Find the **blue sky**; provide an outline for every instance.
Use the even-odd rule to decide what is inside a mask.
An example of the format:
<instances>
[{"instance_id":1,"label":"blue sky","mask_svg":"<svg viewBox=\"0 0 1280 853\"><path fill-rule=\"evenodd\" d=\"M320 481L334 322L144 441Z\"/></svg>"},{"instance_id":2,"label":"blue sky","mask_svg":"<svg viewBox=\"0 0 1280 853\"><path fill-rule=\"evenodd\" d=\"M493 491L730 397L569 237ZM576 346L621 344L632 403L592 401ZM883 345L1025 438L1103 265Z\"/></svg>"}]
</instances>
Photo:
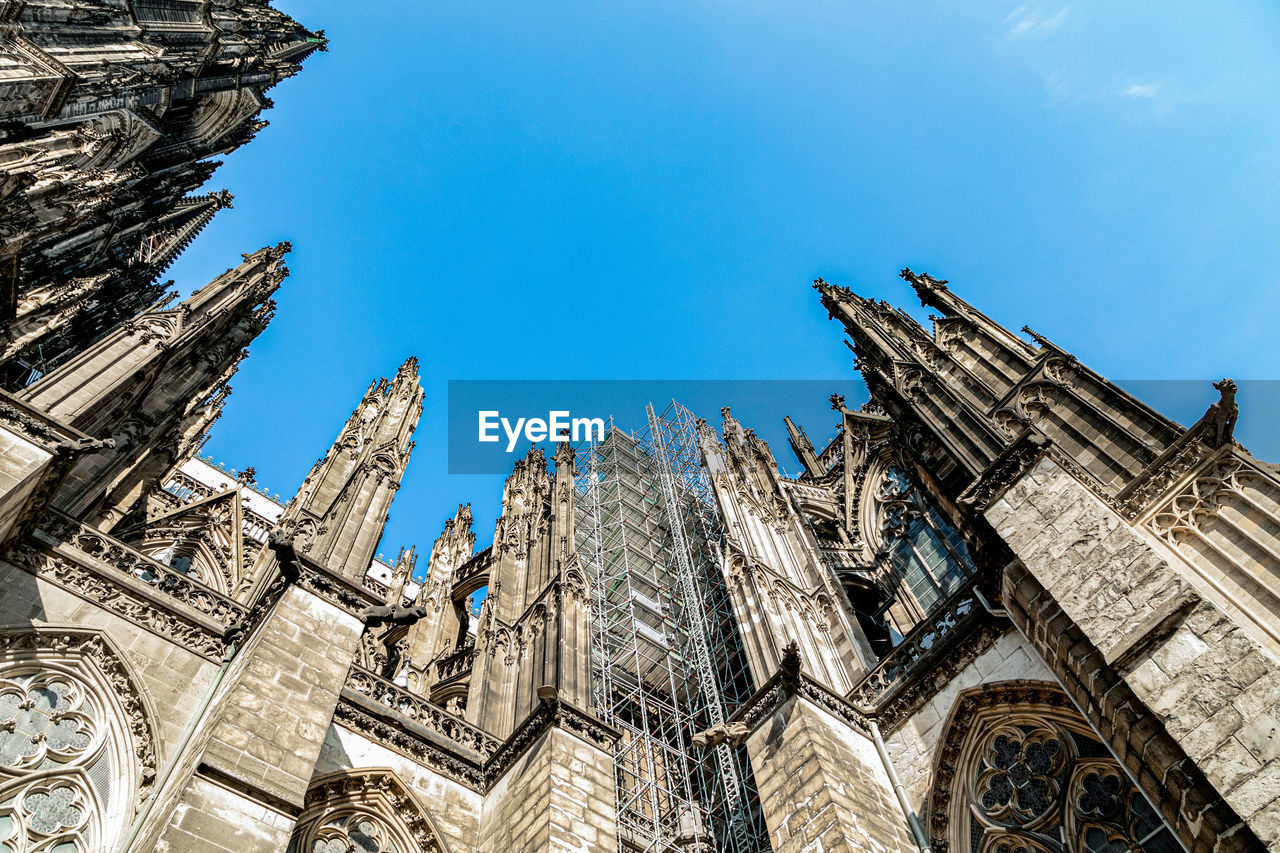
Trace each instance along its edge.
<instances>
[{"instance_id":1,"label":"blue sky","mask_svg":"<svg viewBox=\"0 0 1280 853\"><path fill-rule=\"evenodd\" d=\"M1280 8L1273 3L761 2L386 2L379 5L293 0L276 4L309 27L326 29L332 46L272 92L271 126L229 158L210 183L237 196L170 271L185 292L239 261L239 254L285 238L295 245L278 315L232 383L236 391L206 450L232 467L256 466L261 484L288 496L329 444L370 380L417 354L428 397L415 453L381 550L429 545L458 501L473 501L481 545L490 538L502 478L445 474L446 381L450 379L845 379L852 375L849 354L808 284L816 275L915 310L911 292L895 275L905 265L950 280L954 290L1012 329L1027 324L1116 379L1276 378L1280 252ZM751 419L788 466L781 415L760 410ZM833 426L823 399L798 414L818 442ZM1245 443L1274 442L1272 420L1241 423ZM1172 416L1192 421L1214 395L1187 399Z\"/></svg>"}]
</instances>

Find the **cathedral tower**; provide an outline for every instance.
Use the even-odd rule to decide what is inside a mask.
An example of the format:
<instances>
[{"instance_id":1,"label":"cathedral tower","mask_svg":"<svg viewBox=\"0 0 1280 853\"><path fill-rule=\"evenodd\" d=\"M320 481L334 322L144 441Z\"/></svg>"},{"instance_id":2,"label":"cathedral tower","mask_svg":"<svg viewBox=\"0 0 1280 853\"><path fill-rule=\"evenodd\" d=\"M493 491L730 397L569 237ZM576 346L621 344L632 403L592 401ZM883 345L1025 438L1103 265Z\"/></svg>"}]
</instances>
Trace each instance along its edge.
<instances>
[{"instance_id":1,"label":"cathedral tower","mask_svg":"<svg viewBox=\"0 0 1280 853\"><path fill-rule=\"evenodd\" d=\"M902 433L901 448L912 479L926 489L973 548L980 590L992 599L983 606L1010 619L1129 774L1119 785L1136 785L1187 849L1252 850L1279 843L1276 788L1262 794L1263 776L1280 773L1280 753L1249 748L1248 775L1228 768L1221 756L1252 740L1259 716L1280 713L1273 685L1280 677L1280 562L1275 545L1280 529L1280 476L1233 440L1237 386L1229 379L1214 383L1221 396L1189 429L1161 416L1048 340L1024 327L1028 343L955 295L943 281L905 269L901 274L925 305L941 312L929 333L906 313L818 280L823 304L848 332L874 404L883 407ZM881 676L907 659L895 650L881 666ZM883 688L871 684L862 694L868 702ZM947 826L944 808L935 825Z\"/></svg>"},{"instance_id":2,"label":"cathedral tower","mask_svg":"<svg viewBox=\"0 0 1280 853\"><path fill-rule=\"evenodd\" d=\"M155 299L155 280L169 262L230 198L225 192L194 195L219 164L207 158L232 151L249 141L266 124L259 115L273 104L266 93L278 82L298 72L305 57L327 46L322 32L309 31L262 0L112 3L29 0L0 8L0 52L6 59L5 97L0 104L0 265L0 322L19 321L3 343L4 385L13 390L50 370Z\"/></svg>"},{"instance_id":3,"label":"cathedral tower","mask_svg":"<svg viewBox=\"0 0 1280 853\"><path fill-rule=\"evenodd\" d=\"M535 447L518 463L504 486L501 516L496 524L488 591L478 625L477 653L467 707L468 720L505 737L539 707L544 688L550 688L559 700L586 711L592 708L589 616L590 608L584 578L574 552L573 528L574 486L574 453L567 441L556 452L554 474L548 474L545 455Z\"/></svg>"},{"instance_id":4,"label":"cathedral tower","mask_svg":"<svg viewBox=\"0 0 1280 853\"><path fill-rule=\"evenodd\" d=\"M459 588L461 570L472 560L475 543L470 505L460 505L432 546L426 575L414 603L427 609L429 615L409 628L405 650L409 661L408 683L411 690L425 694L444 674L438 671L437 662L447 654L466 654L466 647L474 643L467 631L470 615L467 605L470 596L478 590L469 585ZM456 697L437 697L442 704ZM461 698L465 701L465 689Z\"/></svg>"},{"instance_id":5,"label":"cathedral tower","mask_svg":"<svg viewBox=\"0 0 1280 853\"><path fill-rule=\"evenodd\" d=\"M289 273L282 260L290 245L284 243L245 256L242 265L221 275L174 308L159 307L143 313L23 391L18 399L94 438L112 443L78 459L54 500L55 507L109 530L177 460L176 453L193 452L225 400L225 385L244 356L244 348L265 329L276 306L270 298Z\"/></svg>"},{"instance_id":6,"label":"cathedral tower","mask_svg":"<svg viewBox=\"0 0 1280 853\"><path fill-rule=\"evenodd\" d=\"M783 488L774 458L768 446L752 430L743 428L726 407L722 411L723 445L707 429L702 437L705 459L725 522L725 569L755 680L761 684L778 670L787 645L797 642L809 674L837 693L846 693L867 665L867 643L839 603L842 598L823 562L811 532L800 522L789 493Z\"/></svg>"}]
</instances>

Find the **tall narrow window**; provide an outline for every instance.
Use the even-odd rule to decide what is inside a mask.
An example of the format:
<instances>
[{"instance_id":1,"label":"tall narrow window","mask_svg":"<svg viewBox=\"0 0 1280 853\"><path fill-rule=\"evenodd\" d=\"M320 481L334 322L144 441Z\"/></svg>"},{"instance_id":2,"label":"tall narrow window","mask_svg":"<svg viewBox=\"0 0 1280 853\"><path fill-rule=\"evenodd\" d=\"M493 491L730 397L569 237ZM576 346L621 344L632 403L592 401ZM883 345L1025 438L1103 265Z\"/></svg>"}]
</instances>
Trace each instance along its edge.
<instances>
[{"instance_id":1,"label":"tall narrow window","mask_svg":"<svg viewBox=\"0 0 1280 853\"><path fill-rule=\"evenodd\" d=\"M894 625L899 635L905 635L915 622L927 615L962 585L976 571L967 548L957 532L949 525L936 508L928 504L900 471L889 469L878 496L885 506L881 519L881 535L888 551L890 563L896 574L899 584L894 596L901 612L914 617Z\"/></svg>"}]
</instances>

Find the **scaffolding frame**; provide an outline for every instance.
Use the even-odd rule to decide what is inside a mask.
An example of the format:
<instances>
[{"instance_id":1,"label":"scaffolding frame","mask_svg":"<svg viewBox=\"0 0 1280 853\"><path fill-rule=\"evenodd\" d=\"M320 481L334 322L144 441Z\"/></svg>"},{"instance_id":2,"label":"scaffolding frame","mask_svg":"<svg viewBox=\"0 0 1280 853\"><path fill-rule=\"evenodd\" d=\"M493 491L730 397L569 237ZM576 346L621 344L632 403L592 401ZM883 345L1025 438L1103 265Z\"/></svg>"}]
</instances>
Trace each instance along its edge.
<instances>
[{"instance_id":1,"label":"scaffolding frame","mask_svg":"<svg viewBox=\"0 0 1280 853\"><path fill-rule=\"evenodd\" d=\"M771 850L745 748L722 744L705 753L691 747L693 734L725 721L751 694L754 688L717 557L723 530L698 442L697 418L674 400L659 416L649 404L646 430L627 434L610 423L603 441L582 445L577 480L576 549L593 582L593 688L597 714L623 732L614 750L620 849L648 853L697 849L749 853Z\"/></svg>"}]
</instances>

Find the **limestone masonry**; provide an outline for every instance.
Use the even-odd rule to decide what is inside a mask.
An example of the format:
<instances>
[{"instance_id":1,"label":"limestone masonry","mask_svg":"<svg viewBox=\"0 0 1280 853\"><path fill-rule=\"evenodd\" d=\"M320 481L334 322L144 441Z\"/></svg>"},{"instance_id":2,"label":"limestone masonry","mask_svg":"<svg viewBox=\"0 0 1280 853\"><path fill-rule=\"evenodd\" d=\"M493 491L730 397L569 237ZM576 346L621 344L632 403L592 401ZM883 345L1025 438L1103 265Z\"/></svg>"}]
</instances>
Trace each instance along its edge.
<instances>
[{"instance_id":1,"label":"limestone masonry","mask_svg":"<svg viewBox=\"0 0 1280 853\"><path fill-rule=\"evenodd\" d=\"M1280 850L1280 472L1235 441L1235 383L1215 383L1221 398L1189 429L1161 416L1036 333L1007 331L928 274L900 273L934 317L929 331L904 312L818 279L817 297L848 335L871 401L857 408L832 395L838 430L821 448L786 420L800 475L784 477L769 447L725 407L716 428L678 404L647 412L647 428L530 450L506 480L492 540L478 540L469 504L448 519L421 567L412 548L385 562L376 553L424 405L416 359L370 385L295 495L285 502L197 456L249 345L271 322L289 244L261 248L181 302L160 298L159 274L231 196L197 193L223 153L252 139L271 87L327 42L259 0L0 0L0 320L0 853L280 853L522 853L536 851L1095 853Z\"/></svg>"}]
</instances>

